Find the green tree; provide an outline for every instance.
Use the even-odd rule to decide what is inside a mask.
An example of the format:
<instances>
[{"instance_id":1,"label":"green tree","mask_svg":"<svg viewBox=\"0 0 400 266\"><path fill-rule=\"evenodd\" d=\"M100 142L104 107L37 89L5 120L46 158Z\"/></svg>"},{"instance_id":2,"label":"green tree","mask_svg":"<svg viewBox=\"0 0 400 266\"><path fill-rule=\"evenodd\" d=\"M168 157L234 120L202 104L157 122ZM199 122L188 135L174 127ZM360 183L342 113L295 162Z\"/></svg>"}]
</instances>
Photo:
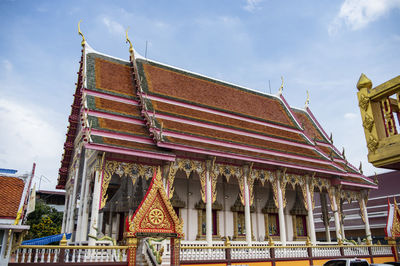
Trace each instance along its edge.
<instances>
[{"instance_id":1,"label":"green tree","mask_svg":"<svg viewBox=\"0 0 400 266\"><path fill-rule=\"evenodd\" d=\"M27 216L27 224L31 226L31 227L25 239L31 239L43 237L62 233L61 232L61 226L63 217L63 213L59 212L54 208L47 205L41 200L36 200L35 211L31 213Z\"/></svg>"}]
</instances>

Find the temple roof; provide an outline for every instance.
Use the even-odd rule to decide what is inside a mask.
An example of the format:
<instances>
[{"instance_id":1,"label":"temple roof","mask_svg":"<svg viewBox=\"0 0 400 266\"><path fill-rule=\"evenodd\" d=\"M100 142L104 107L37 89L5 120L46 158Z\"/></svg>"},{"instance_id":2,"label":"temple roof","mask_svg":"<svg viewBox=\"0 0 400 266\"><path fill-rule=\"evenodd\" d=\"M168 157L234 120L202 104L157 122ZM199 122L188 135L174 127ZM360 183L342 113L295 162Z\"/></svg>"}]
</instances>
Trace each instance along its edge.
<instances>
[{"instance_id":1,"label":"temple roof","mask_svg":"<svg viewBox=\"0 0 400 266\"><path fill-rule=\"evenodd\" d=\"M12 219L16 218L24 187L24 181L16 177L10 177L0 176L0 218L7 219Z\"/></svg>"},{"instance_id":2,"label":"temple roof","mask_svg":"<svg viewBox=\"0 0 400 266\"><path fill-rule=\"evenodd\" d=\"M138 56L131 62L118 59L88 49L84 54L86 82L82 84L82 105L81 110L82 130L87 133L83 137L87 148L142 157L171 161L175 160L177 151L200 154L256 163L267 166L284 167L298 171L315 172L322 176L340 177L349 181L376 186L373 182L366 178L345 159L333 145L309 109L298 109L290 107L282 95L266 94L153 61ZM58 182L62 186L66 182L65 178Z\"/></svg>"}]
</instances>

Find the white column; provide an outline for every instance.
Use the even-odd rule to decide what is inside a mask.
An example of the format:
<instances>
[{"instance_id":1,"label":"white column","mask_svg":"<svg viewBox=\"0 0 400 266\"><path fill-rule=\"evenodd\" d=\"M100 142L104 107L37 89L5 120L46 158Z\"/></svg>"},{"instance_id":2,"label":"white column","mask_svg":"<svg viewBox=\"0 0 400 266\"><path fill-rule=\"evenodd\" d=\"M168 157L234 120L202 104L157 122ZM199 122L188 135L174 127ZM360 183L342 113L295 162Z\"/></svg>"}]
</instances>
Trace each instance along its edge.
<instances>
[{"instance_id":1,"label":"white column","mask_svg":"<svg viewBox=\"0 0 400 266\"><path fill-rule=\"evenodd\" d=\"M281 190L279 177L277 177L276 180L278 199L278 203L279 207L278 209L279 219L280 239L282 246L286 246L286 230L284 213L283 200L282 190Z\"/></svg>"},{"instance_id":2,"label":"white column","mask_svg":"<svg viewBox=\"0 0 400 266\"><path fill-rule=\"evenodd\" d=\"M367 238L367 244L372 244L372 237L370 229L369 220L368 218L367 207L365 203L365 199L363 197L361 200L363 214L365 222L365 231Z\"/></svg>"},{"instance_id":3,"label":"white column","mask_svg":"<svg viewBox=\"0 0 400 266\"><path fill-rule=\"evenodd\" d=\"M97 237L97 233L95 228L98 228L99 212L100 201L101 185L101 172L97 169L95 176L93 193L91 213L91 217L89 231L89 235ZM91 238L89 238L89 246L95 245L95 239Z\"/></svg>"},{"instance_id":4,"label":"white column","mask_svg":"<svg viewBox=\"0 0 400 266\"><path fill-rule=\"evenodd\" d=\"M86 182L85 189L83 206L82 213L82 220L81 225L82 223L81 234L81 241L87 241L88 235L88 210L89 194L89 190L91 179L92 178L85 178L87 179Z\"/></svg>"},{"instance_id":5,"label":"white column","mask_svg":"<svg viewBox=\"0 0 400 266\"><path fill-rule=\"evenodd\" d=\"M249 189L247 181L247 177L248 173L246 173L244 177L244 181L245 203L245 221L246 237L246 241L249 246L251 246L252 236L251 218L250 215L251 215L250 210L250 200Z\"/></svg>"},{"instance_id":6,"label":"white column","mask_svg":"<svg viewBox=\"0 0 400 266\"><path fill-rule=\"evenodd\" d=\"M74 216L76 205L76 197L77 185L78 171L78 167L77 167L73 181L74 183L73 192L71 196L71 199L69 211L69 221L67 233L73 233L74 229Z\"/></svg>"},{"instance_id":7,"label":"white column","mask_svg":"<svg viewBox=\"0 0 400 266\"><path fill-rule=\"evenodd\" d=\"M65 197L65 205L63 217L61 233L65 233L66 232L66 228L68 223L68 208L70 199L69 192L70 191L66 190Z\"/></svg>"},{"instance_id":8,"label":"white column","mask_svg":"<svg viewBox=\"0 0 400 266\"><path fill-rule=\"evenodd\" d=\"M210 178L211 178L210 174L211 168L211 161L207 159L206 166L206 216L206 239L208 246L212 246L212 199L211 182Z\"/></svg>"},{"instance_id":9,"label":"white column","mask_svg":"<svg viewBox=\"0 0 400 266\"><path fill-rule=\"evenodd\" d=\"M332 197L331 208L333 212L334 215L335 229L337 241L342 240L341 234L340 231L340 221L339 217L338 208L336 201L336 197L334 192L332 192Z\"/></svg>"},{"instance_id":10,"label":"white column","mask_svg":"<svg viewBox=\"0 0 400 266\"><path fill-rule=\"evenodd\" d=\"M86 153L84 150L81 155L81 156L85 156L84 161L83 170L81 174L82 175L81 178L80 197L78 211L77 227L75 237L75 242L80 242L81 240L82 223L82 219L84 196L86 181L86 172L87 164Z\"/></svg>"},{"instance_id":11,"label":"white column","mask_svg":"<svg viewBox=\"0 0 400 266\"><path fill-rule=\"evenodd\" d=\"M306 190L308 213L308 218L310 233L309 231L310 240L312 244L312 245L316 245L316 237L314 220L313 213L313 209L311 197L311 193L309 183L307 179L306 186ZM312 193L314 193L313 191Z\"/></svg>"}]
</instances>

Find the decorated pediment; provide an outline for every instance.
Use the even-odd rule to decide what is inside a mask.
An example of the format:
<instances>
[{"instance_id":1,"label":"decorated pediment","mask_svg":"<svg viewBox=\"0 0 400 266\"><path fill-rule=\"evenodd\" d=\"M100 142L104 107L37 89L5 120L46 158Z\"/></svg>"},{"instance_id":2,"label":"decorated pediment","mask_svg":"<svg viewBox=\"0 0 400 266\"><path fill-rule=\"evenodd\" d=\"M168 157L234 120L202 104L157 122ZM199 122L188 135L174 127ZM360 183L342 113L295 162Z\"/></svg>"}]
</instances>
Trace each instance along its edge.
<instances>
[{"instance_id":1,"label":"decorated pediment","mask_svg":"<svg viewBox=\"0 0 400 266\"><path fill-rule=\"evenodd\" d=\"M167 196L163 186L160 167L154 173L152 181L146 194L143 200L134 214L128 217L126 225L127 235L133 237L161 236L168 237L181 237L182 233L183 221L179 219L174 210L172 205Z\"/></svg>"}]
</instances>

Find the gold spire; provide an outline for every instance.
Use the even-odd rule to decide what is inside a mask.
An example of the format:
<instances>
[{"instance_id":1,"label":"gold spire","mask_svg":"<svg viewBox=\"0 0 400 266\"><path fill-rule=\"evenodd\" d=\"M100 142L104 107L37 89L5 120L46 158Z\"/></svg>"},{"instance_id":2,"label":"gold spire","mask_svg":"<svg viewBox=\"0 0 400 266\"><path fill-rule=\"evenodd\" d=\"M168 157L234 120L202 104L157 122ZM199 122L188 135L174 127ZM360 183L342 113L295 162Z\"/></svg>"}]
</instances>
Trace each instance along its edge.
<instances>
[{"instance_id":1,"label":"gold spire","mask_svg":"<svg viewBox=\"0 0 400 266\"><path fill-rule=\"evenodd\" d=\"M82 21L81 19L78 23L78 34L82 36L82 40L81 44L83 48L84 47L86 43L85 38L80 29L80 24Z\"/></svg>"},{"instance_id":2,"label":"gold spire","mask_svg":"<svg viewBox=\"0 0 400 266\"><path fill-rule=\"evenodd\" d=\"M282 83L279 89L279 94L280 96L283 92L284 82L283 76L281 76Z\"/></svg>"},{"instance_id":3,"label":"gold spire","mask_svg":"<svg viewBox=\"0 0 400 266\"><path fill-rule=\"evenodd\" d=\"M308 89L306 92L307 93L307 97L305 103L305 108L308 108L310 100L309 95Z\"/></svg>"},{"instance_id":4,"label":"gold spire","mask_svg":"<svg viewBox=\"0 0 400 266\"><path fill-rule=\"evenodd\" d=\"M370 79L363 73L362 73L357 84L357 89L359 90L363 88L367 88L368 90L372 88L372 83Z\"/></svg>"},{"instance_id":5,"label":"gold spire","mask_svg":"<svg viewBox=\"0 0 400 266\"><path fill-rule=\"evenodd\" d=\"M132 56L133 53L133 46L128 36L129 26L126 31L126 43L129 43L129 51Z\"/></svg>"}]
</instances>

